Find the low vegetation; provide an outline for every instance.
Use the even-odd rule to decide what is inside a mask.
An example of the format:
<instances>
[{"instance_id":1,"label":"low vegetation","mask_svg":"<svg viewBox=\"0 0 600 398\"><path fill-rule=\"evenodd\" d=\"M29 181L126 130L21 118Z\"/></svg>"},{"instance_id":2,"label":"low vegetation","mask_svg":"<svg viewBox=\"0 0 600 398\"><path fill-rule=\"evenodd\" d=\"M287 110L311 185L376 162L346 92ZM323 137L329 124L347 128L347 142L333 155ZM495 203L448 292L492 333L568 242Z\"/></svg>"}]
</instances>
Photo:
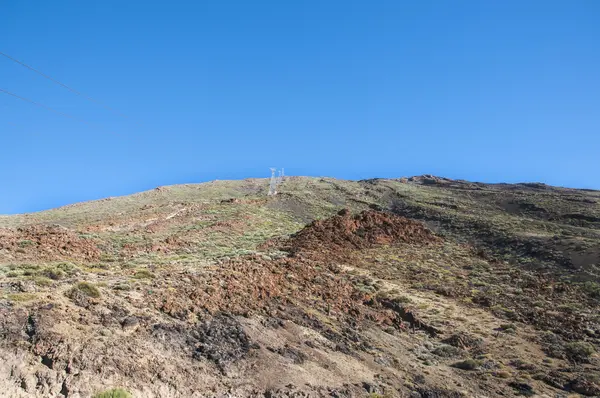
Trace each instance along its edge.
<instances>
[{"instance_id":1,"label":"low vegetation","mask_svg":"<svg viewBox=\"0 0 600 398\"><path fill-rule=\"evenodd\" d=\"M107 390L101 393L99 393L93 396L93 398L133 398L131 394L125 390L120 388L115 388L117 389L113 389Z\"/></svg>"},{"instance_id":2,"label":"low vegetation","mask_svg":"<svg viewBox=\"0 0 600 398\"><path fill-rule=\"evenodd\" d=\"M68 295L72 296L80 293L88 297L93 298L100 298L101 294L98 288L92 284L88 282L79 282L69 291Z\"/></svg>"},{"instance_id":3,"label":"low vegetation","mask_svg":"<svg viewBox=\"0 0 600 398\"><path fill-rule=\"evenodd\" d=\"M21 389L15 395L45 396L68 390L68 395L90 396L89 385L103 385L105 375L95 365L100 357L110 378L153 396L192 396L203 390L210 395L333 396L527 396L600 395L600 363L597 353L600 342L600 193L530 184L490 185L422 176L411 179L344 181L327 178L290 178L281 185L277 196L267 198L265 180L222 181L196 185L165 187L127 197L108 199L30 215L0 218L0 355L22 365L17 372L0 372L0 382ZM126 390L114 389L95 394L96 398L132 397ZM294 386L281 369L294 375ZM270 374L282 374L281 378L262 379Z\"/></svg>"},{"instance_id":4,"label":"low vegetation","mask_svg":"<svg viewBox=\"0 0 600 398\"><path fill-rule=\"evenodd\" d=\"M472 359L468 359L466 360L454 363L452 366L459 369L466 370L473 370L477 369L482 365L481 361L476 360Z\"/></svg>"}]
</instances>

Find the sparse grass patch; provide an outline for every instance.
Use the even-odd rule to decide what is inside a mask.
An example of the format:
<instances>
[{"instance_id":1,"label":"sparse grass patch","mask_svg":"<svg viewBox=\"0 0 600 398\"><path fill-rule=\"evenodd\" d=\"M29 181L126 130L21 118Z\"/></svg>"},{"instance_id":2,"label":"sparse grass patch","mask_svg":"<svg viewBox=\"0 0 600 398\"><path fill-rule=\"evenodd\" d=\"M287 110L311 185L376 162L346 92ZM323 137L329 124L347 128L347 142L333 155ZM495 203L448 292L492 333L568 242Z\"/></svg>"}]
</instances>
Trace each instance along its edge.
<instances>
[{"instance_id":1,"label":"sparse grass patch","mask_svg":"<svg viewBox=\"0 0 600 398\"><path fill-rule=\"evenodd\" d=\"M78 284L74 286L71 290L72 293L76 290L82 293L86 296L92 298L99 298L101 294L98 288L92 284L88 282L79 282Z\"/></svg>"},{"instance_id":2,"label":"sparse grass patch","mask_svg":"<svg viewBox=\"0 0 600 398\"><path fill-rule=\"evenodd\" d=\"M514 334L516 333L517 327L514 323L509 323L511 324L501 324L499 328L497 328L501 331L506 332L504 333Z\"/></svg>"},{"instance_id":3,"label":"sparse grass patch","mask_svg":"<svg viewBox=\"0 0 600 398\"><path fill-rule=\"evenodd\" d=\"M19 265L14 265L15 269L21 269L25 270L32 271L32 272L37 270L40 269L40 265L36 264L21 264Z\"/></svg>"},{"instance_id":4,"label":"sparse grass patch","mask_svg":"<svg viewBox=\"0 0 600 398\"><path fill-rule=\"evenodd\" d=\"M581 289L587 294L592 297L596 298L600 298L600 283L592 282L594 281L588 281L581 285Z\"/></svg>"},{"instance_id":5,"label":"sparse grass patch","mask_svg":"<svg viewBox=\"0 0 600 398\"><path fill-rule=\"evenodd\" d=\"M50 267L49 267L40 271L38 274L44 277L54 280L59 280L65 277L66 275L62 270Z\"/></svg>"},{"instance_id":6,"label":"sparse grass patch","mask_svg":"<svg viewBox=\"0 0 600 398\"><path fill-rule=\"evenodd\" d=\"M500 369L492 373L493 375L494 376L498 378L507 379L511 377L512 375L509 371Z\"/></svg>"},{"instance_id":7,"label":"sparse grass patch","mask_svg":"<svg viewBox=\"0 0 600 398\"><path fill-rule=\"evenodd\" d=\"M22 241L18 242L18 246L21 248L23 248L35 245L35 242L34 242L30 240L20 240Z\"/></svg>"},{"instance_id":8,"label":"sparse grass patch","mask_svg":"<svg viewBox=\"0 0 600 398\"><path fill-rule=\"evenodd\" d=\"M132 276L136 279L151 279L155 278L155 274L145 269L144 269L134 272L136 273Z\"/></svg>"},{"instance_id":9,"label":"sparse grass patch","mask_svg":"<svg viewBox=\"0 0 600 398\"><path fill-rule=\"evenodd\" d=\"M78 268L72 264L68 263L59 263L59 264L40 266L42 265L35 264L9 265L10 273L10 277L15 277L22 276L30 278L40 285L49 285L48 280L60 280L66 277L74 275L79 272Z\"/></svg>"},{"instance_id":10,"label":"sparse grass patch","mask_svg":"<svg viewBox=\"0 0 600 398\"><path fill-rule=\"evenodd\" d=\"M474 370L480 367L482 363L480 361L472 359L468 359L463 361L462 361L452 364L452 368L453 367L464 370Z\"/></svg>"},{"instance_id":11,"label":"sparse grass patch","mask_svg":"<svg viewBox=\"0 0 600 398\"><path fill-rule=\"evenodd\" d=\"M43 276L36 276L30 279L38 286L43 287L51 286L53 284L53 280Z\"/></svg>"},{"instance_id":12,"label":"sparse grass patch","mask_svg":"<svg viewBox=\"0 0 600 398\"><path fill-rule=\"evenodd\" d=\"M442 344L434 349L432 352L434 354L441 357L448 358L460 356L464 353L460 348L456 347L446 344Z\"/></svg>"},{"instance_id":13,"label":"sparse grass patch","mask_svg":"<svg viewBox=\"0 0 600 398\"><path fill-rule=\"evenodd\" d=\"M125 283L119 283L113 286L113 290L126 291L127 291L131 290L131 286L129 284Z\"/></svg>"},{"instance_id":14,"label":"sparse grass patch","mask_svg":"<svg viewBox=\"0 0 600 398\"><path fill-rule=\"evenodd\" d=\"M36 295L32 293L15 293L11 294L8 294L7 296L9 300L17 302L23 302L30 301L36 298Z\"/></svg>"},{"instance_id":15,"label":"sparse grass patch","mask_svg":"<svg viewBox=\"0 0 600 398\"><path fill-rule=\"evenodd\" d=\"M108 270L110 269L110 265L109 264L101 263L95 263L97 264L92 264L88 266L89 268L94 269Z\"/></svg>"},{"instance_id":16,"label":"sparse grass patch","mask_svg":"<svg viewBox=\"0 0 600 398\"><path fill-rule=\"evenodd\" d=\"M93 398L132 398L132 396L129 392L125 390L120 388L115 388L117 389L113 389L107 390L101 393L94 395Z\"/></svg>"},{"instance_id":17,"label":"sparse grass patch","mask_svg":"<svg viewBox=\"0 0 600 398\"><path fill-rule=\"evenodd\" d=\"M113 262L117 261L117 260L116 256L109 254L104 253L100 255L100 261L103 262Z\"/></svg>"},{"instance_id":18,"label":"sparse grass patch","mask_svg":"<svg viewBox=\"0 0 600 398\"><path fill-rule=\"evenodd\" d=\"M393 297L393 301L397 303L404 304L408 304L413 303L413 300L409 297L405 295L399 295Z\"/></svg>"},{"instance_id":19,"label":"sparse grass patch","mask_svg":"<svg viewBox=\"0 0 600 398\"><path fill-rule=\"evenodd\" d=\"M583 341L576 341L565 344L565 352L568 358L569 359L575 362L589 362L590 358L596 351L595 347L590 343Z\"/></svg>"},{"instance_id":20,"label":"sparse grass patch","mask_svg":"<svg viewBox=\"0 0 600 398\"><path fill-rule=\"evenodd\" d=\"M537 366L536 365L518 358L511 361L510 364L512 366L519 370L529 371L533 371L537 370Z\"/></svg>"}]
</instances>

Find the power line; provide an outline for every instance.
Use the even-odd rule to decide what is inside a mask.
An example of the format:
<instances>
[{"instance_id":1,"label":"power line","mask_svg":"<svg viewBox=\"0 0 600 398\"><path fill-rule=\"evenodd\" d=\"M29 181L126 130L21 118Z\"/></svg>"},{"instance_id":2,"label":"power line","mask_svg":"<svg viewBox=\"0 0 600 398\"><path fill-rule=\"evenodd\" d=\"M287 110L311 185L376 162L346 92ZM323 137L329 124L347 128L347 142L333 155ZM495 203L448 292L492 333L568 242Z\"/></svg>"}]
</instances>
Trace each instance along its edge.
<instances>
[{"instance_id":1,"label":"power line","mask_svg":"<svg viewBox=\"0 0 600 398\"><path fill-rule=\"evenodd\" d=\"M0 56L1 55L14 62L57 84L77 95L106 109L124 118L128 118L126 115L118 111L91 97L90 97L59 81L25 63L12 57L7 54L0 52Z\"/></svg>"},{"instance_id":2,"label":"power line","mask_svg":"<svg viewBox=\"0 0 600 398\"><path fill-rule=\"evenodd\" d=\"M77 121L83 123L90 125L94 124L85 120L78 118L66 113L62 112L50 107L40 103L24 97L18 95L8 91L0 88L0 92L1 92L19 99L45 109L52 112L60 115Z\"/></svg>"}]
</instances>

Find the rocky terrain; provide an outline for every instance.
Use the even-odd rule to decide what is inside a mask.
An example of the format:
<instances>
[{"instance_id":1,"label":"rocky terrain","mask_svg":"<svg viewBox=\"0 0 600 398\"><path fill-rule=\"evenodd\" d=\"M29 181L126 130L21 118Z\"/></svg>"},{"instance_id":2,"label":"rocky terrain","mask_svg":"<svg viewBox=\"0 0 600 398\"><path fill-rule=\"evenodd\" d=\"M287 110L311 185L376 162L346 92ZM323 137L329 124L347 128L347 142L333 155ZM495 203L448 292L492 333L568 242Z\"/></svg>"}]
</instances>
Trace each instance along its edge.
<instances>
[{"instance_id":1,"label":"rocky terrain","mask_svg":"<svg viewBox=\"0 0 600 398\"><path fill-rule=\"evenodd\" d=\"M162 187L135 195L73 205L40 213L0 217L0 396L12 397L395 397L426 398L538 396L542 397L600 396L600 192L553 187L542 184L484 184L427 176L407 178L346 181L324 178L288 177L279 188L279 195L267 197L268 180L257 179Z\"/></svg>"}]
</instances>

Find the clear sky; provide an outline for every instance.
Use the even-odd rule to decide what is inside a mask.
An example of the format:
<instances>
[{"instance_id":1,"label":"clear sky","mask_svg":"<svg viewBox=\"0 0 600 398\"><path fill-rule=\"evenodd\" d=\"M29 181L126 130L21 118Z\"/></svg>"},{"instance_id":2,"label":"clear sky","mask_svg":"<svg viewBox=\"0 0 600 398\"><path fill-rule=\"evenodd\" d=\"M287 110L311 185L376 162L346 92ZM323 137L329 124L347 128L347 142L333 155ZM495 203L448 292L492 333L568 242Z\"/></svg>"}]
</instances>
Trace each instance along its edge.
<instances>
[{"instance_id":1,"label":"clear sky","mask_svg":"<svg viewBox=\"0 0 600 398\"><path fill-rule=\"evenodd\" d=\"M127 115L124 119L0 56L0 87L84 120L90 124L67 118L0 93L0 213L29 212L90 199L127 194L168 184L269 176L268 166L285 167L288 174L338 177L352 179L430 174L488 182L539 181L557 185L600 189L600 2L595 0L413 1L391 0L310 0L128 1L35 0L0 2L0 50Z\"/></svg>"}]
</instances>

